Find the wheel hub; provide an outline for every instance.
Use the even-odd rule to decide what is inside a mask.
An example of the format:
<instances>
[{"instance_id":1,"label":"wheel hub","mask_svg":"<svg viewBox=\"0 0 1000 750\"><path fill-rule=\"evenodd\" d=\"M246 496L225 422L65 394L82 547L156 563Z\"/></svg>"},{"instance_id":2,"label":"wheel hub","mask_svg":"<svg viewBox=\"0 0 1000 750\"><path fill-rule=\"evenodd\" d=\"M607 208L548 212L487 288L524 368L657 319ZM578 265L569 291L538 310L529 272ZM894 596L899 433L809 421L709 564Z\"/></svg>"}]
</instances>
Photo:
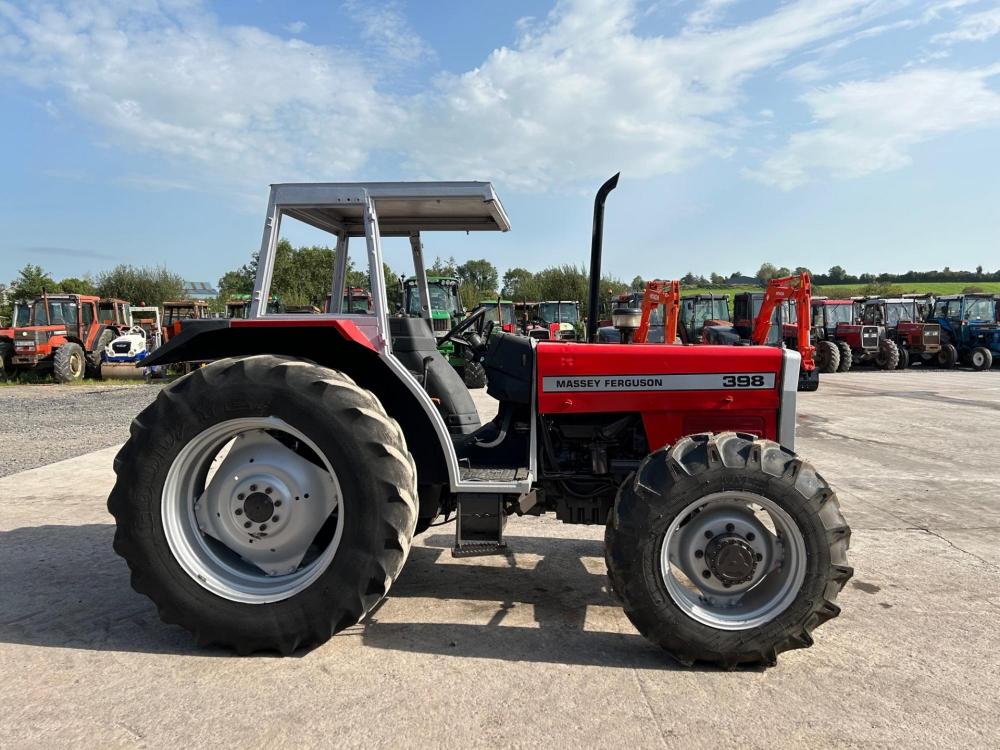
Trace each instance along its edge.
<instances>
[{"instance_id":1,"label":"wheel hub","mask_svg":"<svg viewBox=\"0 0 1000 750\"><path fill-rule=\"evenodd\" d=\"M752 579L757 566L756 552L746 541L735 535L721 535L714 538L706 550L705 557L710 571L725 585L732 585L746 582Z\"/></svg>"},{"instance_id":2,"label":"wheel hub","mask_svg":"<svg viewBox=\"0 0 1000 750\"><path fill-rule=\"evenodd\" d=\"M274 513L274 503L268 495L261 492L254 492L247 497L243 505L243 511L248 519L253 522L258 524L263 523L271 519Z\"/></svg>"}]
</instances>

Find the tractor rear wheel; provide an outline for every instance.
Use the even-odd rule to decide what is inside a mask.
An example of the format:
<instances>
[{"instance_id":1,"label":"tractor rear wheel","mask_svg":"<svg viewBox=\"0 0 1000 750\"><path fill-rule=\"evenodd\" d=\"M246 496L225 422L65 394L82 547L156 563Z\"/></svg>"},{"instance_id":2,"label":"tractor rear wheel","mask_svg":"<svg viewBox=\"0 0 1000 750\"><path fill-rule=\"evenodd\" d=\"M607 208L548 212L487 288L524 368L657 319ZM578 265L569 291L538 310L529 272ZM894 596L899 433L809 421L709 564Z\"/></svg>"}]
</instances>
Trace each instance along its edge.
<instances>
[{"instance_id":1,"label":"tractor rear wheel","mask_svg":"<svg viewBox=\"0 0 1000 750\"><path fill-rule=\"evenodd\" d=\"M977 347L971 351L970 362L973 369L979 371L988 370L992 367L993 361L993 356L991 350L985 347Z\"/></svg>"},{"instance_id":2,"label":"tractor rear wheel","mask_svg":"<svg viewBox=\"0 0 1000 750\"><path fill-rule=\"evenodd\" d=\"M838 342L838 346L841 354L838 372L846 372L850 370L853 364L853 353L850 345L845 342Z\"/></svg>"},{"instance_id":3,"label":"tractor rear wheel","mask_svg":"<svg viewBox=\"0 0 1000 750\"><path fill-rule=\"evenodd\" d=\"M909 367L911 357L908 349L902 347L898 347L899 360L896 368L902 370Z\"/></svg>"},{"instance_id":4,"label":"tractor rear wheel","mask_svg":"<svg viewBox=\"0 0 1000 750\"><path fill-rule=\"evenodd\" d=\"M192 631L198 643L227 645L242 653L273 649L287 655L301 645L320 643L359 620L383 598L407 559L416 520L416 474L402 433L374 395L340 372L292 358L263 355L217 361L173 382L132 422L131 437L115 459L117 481L107 504L117 523L114 547L130 566L132 587L155 601L162 619Z\"/></svg>"},{"instance_id":5,"label":"tractor rear wheel","mask_svg":"<svg viewBox=\"0 0 1000 750\"><path fill-rule=\"evenodd\" d=\"M958 351L954 345L950 343L944 343L937 355L937 362L938 366L946 368L952 368L958 363Z\"/></svg>"},{"instance_id":6,"label":"tractor rear wheel","mask_svg":"<svg viewBox=\"0 0 1000 750\"><path fill-rule=\"evenodd\" d=\"M816 366L820 373L833 373L837 372L840 366L840 362L841 352L839 347L833 342L826 340L821 340L817 342L816 351Z\"/></svg>"},{"instance_id":7,"label":"tractor rear wheel","mask_svg":"<svg viewBox=\"0 0 1000 750\"><path fill-rule=\"evenodd\" d=\"M624 612L640 633L686 665L700 660L731 668L741 664L774 664L779 652L812 645L812 630L840 613L835 599L853 571L847 560L850 532L833 491L813 467L779 445L741 432L689 436L648 456L620 488L606 528L606 560L612 587L624 604Z\"/></svg>"},{"instance_id":8,"label":"tractor rear wheel","mask_svg":"<svg viewBox=\"0 0 1000 750\"><path fill-rule=\"evenodd\" d=\"M102 366L102 355L105 351L107 346L115 339L115 335L113 331L109 329L105 329L100 336L94 349L86 354L87 363L86 375L91 378L100 378Z\"/></svg>"},{"instance_id":9,"label":"tractor rear wheel","mask_svg":"<svg viewBox=\"0 0 1000 750\"><path fill-rule=\"evenodd\" d=\"M82 380L86 371L86 357L83 349L79 344L72 342L66 342L56 349L53 362L53 374L56 380L61 383L67 383Z\"/></svg>"},{"instance_id":10,"label":"tractor rear wheel","mask_svg":"<svg viewBox=\"0 0 1000 750\"><path fill-rule=\"evenodd\" d=\"M883 339L880 343L875 358L876 365L884 370L892 370L897 369L899 362L899 349L895 343L889 339Z\"/></svg>"},{"instance_id":11,"label":"tractor rear wheel","mask_svg":"<svg viewBox=\"0 0 1000 750\"><path fill-rule=\"evenodd\" d=\"M487 378L485 368L482 363L469 360L463 368L463 379L466 386L470 389L480 389L486 387L487 383Z\"/></svg>"}]
</instances>

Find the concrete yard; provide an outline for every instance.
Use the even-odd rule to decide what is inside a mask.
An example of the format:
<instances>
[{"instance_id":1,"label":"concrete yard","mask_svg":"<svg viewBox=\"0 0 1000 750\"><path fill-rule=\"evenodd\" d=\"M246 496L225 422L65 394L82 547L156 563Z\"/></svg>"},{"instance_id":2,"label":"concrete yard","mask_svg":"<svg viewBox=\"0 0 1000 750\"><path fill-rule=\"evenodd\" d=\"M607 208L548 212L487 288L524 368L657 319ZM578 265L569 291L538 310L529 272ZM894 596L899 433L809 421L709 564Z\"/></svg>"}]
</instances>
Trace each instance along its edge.
<instances>
[{"instance_id":1,"label":"concrete yard","mask_svg":"<svg viewBox=\"0 0 1000 750\"><path fill-rule=\"evenodd\" d=\"M225 651L198 649L186 632L160 622L152 603L129 588L127 567L110 548L114 530L104 503L113 481L114 446L0 479L0 747L499 747L1000 747L1000 543L1000 372L915 371L860 371L824 377L820 392L800 395L799 453L812 460L837 491L853 533L851 550L855 576L841 595L842 615L816 631L816 647L783 654L774 669L729 672L680 668L637 634L608 593L602 553L603 528L562 525L553 519L513 519L507 528L512 555L454 560L450 554L452 526L434 529L416 541L406 568L385 602L365 621L310 652L291 657L238 658ZM31 387L1 388L0 405ZM128 420L112 428L124 435ZM0 410L0 433L9 428Z\"/></svg>"}]
</instances>

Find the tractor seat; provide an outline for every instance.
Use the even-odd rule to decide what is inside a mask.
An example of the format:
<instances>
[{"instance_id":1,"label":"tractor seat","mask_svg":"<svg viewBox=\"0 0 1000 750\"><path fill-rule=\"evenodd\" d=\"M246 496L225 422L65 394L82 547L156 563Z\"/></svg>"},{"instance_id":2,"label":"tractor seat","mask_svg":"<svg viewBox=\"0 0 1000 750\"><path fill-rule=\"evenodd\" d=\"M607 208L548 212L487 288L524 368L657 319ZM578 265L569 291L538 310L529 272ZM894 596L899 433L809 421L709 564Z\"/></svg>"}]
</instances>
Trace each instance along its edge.
<instances>
[{"instance_id":1,"label":"tractor seat","mask_svg":"<svg viewBox=\"0 0 1000 750\"><path fill-rule=\"evenodd\" d=\"M495 330L490 336L486 354L483 363L487 372L487 393L501 402L530 404L535 353L529 338Z\"/></svg>"}]
</instances>

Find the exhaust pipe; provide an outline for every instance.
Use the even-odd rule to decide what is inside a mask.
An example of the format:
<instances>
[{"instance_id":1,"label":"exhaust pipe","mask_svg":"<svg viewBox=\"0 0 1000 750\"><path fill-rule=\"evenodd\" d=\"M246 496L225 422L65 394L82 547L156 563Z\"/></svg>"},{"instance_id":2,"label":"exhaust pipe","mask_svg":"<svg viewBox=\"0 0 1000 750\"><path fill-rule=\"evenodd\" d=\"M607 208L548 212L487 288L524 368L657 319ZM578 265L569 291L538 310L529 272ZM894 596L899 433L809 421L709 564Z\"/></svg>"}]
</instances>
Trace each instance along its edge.
<instances>
[{"instance_id":1,"label":"exhaust pipe","mask_svg":"<svg viewBox=\"0 0 1000 750\"><path fill-rule=\"evenodd\" d=\"M617 187L620 171L606 181L599 189L595 198L593 220L591 255L586 334L586 342L596 342L597 328L599 312L599 297L601 277L601 264L603 240L604 206L608 194Z\"/></svg>"}]
</instances>

